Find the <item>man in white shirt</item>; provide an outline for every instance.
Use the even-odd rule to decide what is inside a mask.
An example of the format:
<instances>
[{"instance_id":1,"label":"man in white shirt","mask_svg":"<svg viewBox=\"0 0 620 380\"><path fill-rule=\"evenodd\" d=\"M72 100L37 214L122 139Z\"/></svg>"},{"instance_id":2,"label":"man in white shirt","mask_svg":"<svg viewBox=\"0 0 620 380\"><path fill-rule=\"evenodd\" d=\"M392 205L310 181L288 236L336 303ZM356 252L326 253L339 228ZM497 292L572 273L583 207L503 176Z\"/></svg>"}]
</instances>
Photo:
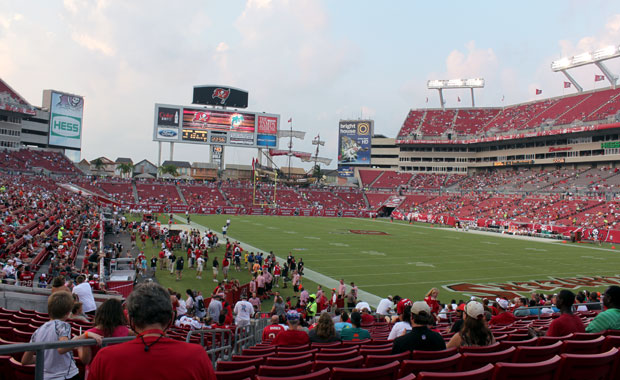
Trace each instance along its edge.
<instances>
[{"instance_id":1,"label":"man in white shirt","mask_svg":"<svg viewBox=\"0 0 620 380\"><path fill-rule=\"evenodd\" d=\"M376 312L379 315L385 317L391 316L392 312L393 303L391 295L386 298L381 300L377 307Z\"/></svg>"},{"instance_id":2,"label":"man in white shirt","mask_svg":"<svg viewBox=\"0 0 620 380\"><path fill-rule=\"evenodd\" d=\"M250 324L250 320L251 316L254 312L253 305L247 300L247 296L243 295L240 301L237 302L234 308L234 314L236 315L235 322L236 326L245 326Z\"/></svg>"},{"instance_id":3,"label":"man in white shirt","mask_svg":"<svg viewBox=\"0 0 620 380\"><path fill-rule=\"evenodd\" d=\"M97 308L93 295L91 286L85 280L85 276L81 275L76 278L77 285L73 289L73 294L77 295L79 300L83 305L83 310L85 314L90 314L94 315Z\"/></svg>"}]
</instances>

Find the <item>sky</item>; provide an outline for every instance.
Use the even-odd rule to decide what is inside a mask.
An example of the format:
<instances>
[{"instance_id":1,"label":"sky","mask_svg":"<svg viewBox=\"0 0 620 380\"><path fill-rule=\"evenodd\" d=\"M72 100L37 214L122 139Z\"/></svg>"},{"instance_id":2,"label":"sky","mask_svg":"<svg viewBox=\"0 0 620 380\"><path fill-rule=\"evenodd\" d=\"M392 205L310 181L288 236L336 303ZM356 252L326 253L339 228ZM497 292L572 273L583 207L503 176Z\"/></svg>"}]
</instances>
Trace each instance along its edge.
<instances>
[{"instance_id":1,"label":"sky","mask_svg":"<svg viewBox=\"0 0 620 380\"><path fill-rule=\"evenodd\" d=\"M281 128L288 128L287 120L292 119L294 129L307 132L305 141L294 140L294 150L312 151L311 139L318 134L327 142L319 155L335 159L329 167L336 168L338 125L340 119L369 118L375 120L375 133L395 138L410 108L440 107L437 92L426 89L428 79L485 78L486 87L476 91L476 106L502 106L574 92L563 88L564 76L549 69L553 60L620 43L620 2L609 0L519 1L472 1L262 0L235 1L185 0L170 1L152 0L0 0L0 77L33 105L41 106L43 89L54 89L84 96L85 102L81 156L86 159L128 157L136 162L145 158L157 164L158 144L152 141L154 103L190 105L194 85L215 84L241 88L249 91L249 110L281 114ZM208 146L174 144L174 160L208 162ZM571 72L586 90L604 87L608 82L593 83L596 67L581 67ZM257 149L226 148L226 163L249 164ZM470 107L469 91L453 90L445 93L447 107ZM620 58L606 63L612 71L620 75ZM163 144L162 160L169 158L168 144ZM309 168L311 164L294 162L293 166ZM286 162L280 157L275 162L282 167ZM535 89L543 89L543 95L535 96ZM287 141L280 141L280 149L286 149Z\"/></svg>"}]
</instances>

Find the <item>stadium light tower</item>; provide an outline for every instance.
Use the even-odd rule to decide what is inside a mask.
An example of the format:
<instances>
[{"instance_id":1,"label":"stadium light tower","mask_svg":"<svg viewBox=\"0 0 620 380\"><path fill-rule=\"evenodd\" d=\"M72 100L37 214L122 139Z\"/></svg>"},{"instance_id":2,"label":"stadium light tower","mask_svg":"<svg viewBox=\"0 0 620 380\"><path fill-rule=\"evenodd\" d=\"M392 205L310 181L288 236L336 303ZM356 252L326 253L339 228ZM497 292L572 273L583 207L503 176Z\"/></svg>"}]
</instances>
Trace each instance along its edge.
<instances>
[{"instance_id":1,"label":"stadium light tower","mask_svg":"<svg viewBox=\"0 0 620 380\"><path fill-rule=\"evenodd\" d=\"M583 92L583 89L567 71L570 69L586 65L593 64L598 67L610 83L615 90L617 84L618 76L612 73L603 63L603 61L614 58L620 57L620 46L607 46L607 47L597 50L580 54L570 57L565 57L551 63L551 69L555 72L561 71L566 77L575 87L579 92Z\"/></svg>"},{"instance_id":2,"label":"stadium light tower","mask_svg":"<svg viewBox=\"0 0 620 380\"><path fill-rule=\"evenodd\" d=\"M473 78L471 79L462 79L440 80L429 80L427 83L427 89L437 89L439 93L440 101L442 109L443 111L445 104L443 97L443 89L456 89L469 88L471 92L471 97L472 107L475 107L474 88L483 88L485 84L484 78Z\"/></svg>"}]
</instances>

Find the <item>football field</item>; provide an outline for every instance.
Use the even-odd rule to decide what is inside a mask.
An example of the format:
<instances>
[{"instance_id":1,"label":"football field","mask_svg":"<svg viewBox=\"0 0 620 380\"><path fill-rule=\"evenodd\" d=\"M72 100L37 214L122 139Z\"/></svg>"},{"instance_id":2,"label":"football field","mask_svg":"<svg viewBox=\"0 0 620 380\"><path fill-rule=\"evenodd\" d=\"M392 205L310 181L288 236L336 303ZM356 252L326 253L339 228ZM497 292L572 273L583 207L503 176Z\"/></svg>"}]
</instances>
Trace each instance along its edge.
<instances>
[{"instance_id":1,"label":"football field","mask_svg":"<svg viewBox=\"0 0 620 380\"><path fill-rule=\"evenodd\" d=\"M227 219L231 219L228 236L245 244L250 248L273 252L280 258L285 258L289 252L298 260L302 257L307 269L306 280L330 287L334 286L334 280L344 279L346 284L354 281L370 302L390 294L420 300L432 286L440 289L440 299L443 303L473 295L492 297L501 294L509 296L520 294L526 296L533 290L550 294L567 287L574 289L584 288L601 290L618 279L604 277L615 277L620 271L620 252L610 245L577 244L547 239L516 239L492 233L463 232L419 223L414 225L386 220L343 218L204 215L192 215L192 223L220 232ZM316 289L313 283L309 288Z\"/></svg>"}]
</instances>

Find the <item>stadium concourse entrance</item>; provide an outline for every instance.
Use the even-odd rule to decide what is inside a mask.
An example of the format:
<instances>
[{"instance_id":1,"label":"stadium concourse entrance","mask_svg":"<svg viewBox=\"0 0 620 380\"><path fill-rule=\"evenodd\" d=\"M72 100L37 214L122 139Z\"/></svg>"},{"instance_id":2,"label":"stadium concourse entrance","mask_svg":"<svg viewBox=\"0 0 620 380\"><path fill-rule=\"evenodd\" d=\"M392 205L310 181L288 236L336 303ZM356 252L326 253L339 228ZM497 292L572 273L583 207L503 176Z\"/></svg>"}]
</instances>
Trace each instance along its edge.
<instances>
[{"instance_id":1,"label":"stadium concourse entrance","mask_svg":"<svg viewBox=\"0 0 620 380\"><path fill-rule=\"evenodd\" d=\"M377 216L380 217L389 217L392 213L396 207L392 207L385 205L383 206L381 206L377 211Z\"/></svg>"}]
</instances>

